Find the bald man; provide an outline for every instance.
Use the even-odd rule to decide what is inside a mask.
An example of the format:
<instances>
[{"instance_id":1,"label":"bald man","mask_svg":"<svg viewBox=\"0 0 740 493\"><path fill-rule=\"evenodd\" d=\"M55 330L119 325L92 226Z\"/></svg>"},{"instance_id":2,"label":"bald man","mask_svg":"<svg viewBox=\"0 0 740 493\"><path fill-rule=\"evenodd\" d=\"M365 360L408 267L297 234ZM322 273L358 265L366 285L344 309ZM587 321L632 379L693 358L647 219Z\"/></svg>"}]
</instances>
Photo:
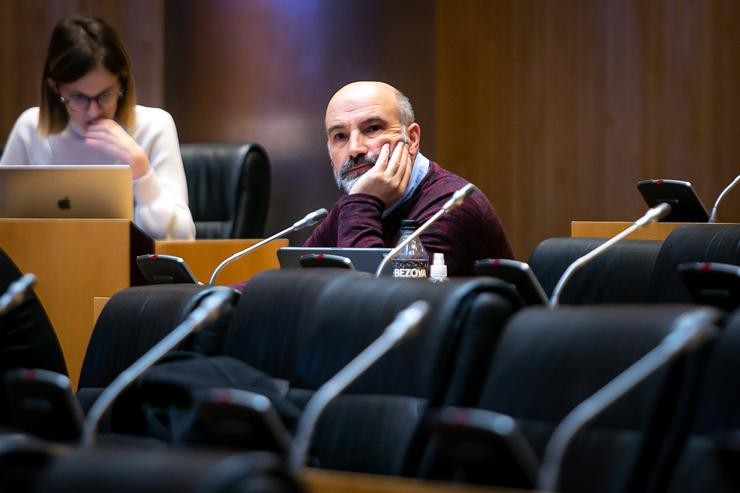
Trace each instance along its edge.
<instances>
[{"instance_id":1,"label":"bald man","mask_svg":"<svg viewBox=\"0 0 740 493\"><path fill-rule=\"evenodd\" d=\"M436 213L455 191L465 185L467 181L442 168L419 152L421 129L414 119L414 113L408 98L395 88L385 83L364 81L347 84L330 99L325 116L328 149L337 185L346 194L339 199L328 216L313 232L304 246L337 247L391 247L396 245L400 236L400 220L412 219L422 223ZM502 225L490 203L477 189L462 205L440 219L419 237L431 258L435 252L444 252L449 275L474 275L474 261L483 258L514 258Z\"/></svg>"}]
</instances>

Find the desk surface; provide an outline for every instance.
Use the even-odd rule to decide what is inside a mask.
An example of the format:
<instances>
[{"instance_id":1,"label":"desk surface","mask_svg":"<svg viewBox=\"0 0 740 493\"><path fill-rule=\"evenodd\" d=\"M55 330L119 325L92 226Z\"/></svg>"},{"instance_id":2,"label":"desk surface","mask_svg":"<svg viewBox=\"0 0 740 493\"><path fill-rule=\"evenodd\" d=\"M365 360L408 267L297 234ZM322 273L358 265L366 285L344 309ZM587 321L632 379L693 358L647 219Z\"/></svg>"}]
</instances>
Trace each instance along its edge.
<instances>
[{"instance_id":1,"label":"desk surface","mask_svg":"<svg viewBox=\"0 0 740 493\"><path fill-rule=\"evenodd\" d=\"M631 222L611 221L571 221L571 237L586 237L609 238L614 236L627 228L632 224ZM675 229L682 226L691 225L700 225L713 226L706 223L677 223L657 222L639 229L627 237L629 239L652 240L663 240Z\"/></svg>"},{"instance_id":2,"label":"desk surface","mask_svg":"<svg viewBox=\"0 0 740 493\"><path fill-rule=\"evenodd\" d=\"M487 493L520 493L524 490L518 490L475 486L417 480L406 478L332 471L307 468L299 474L299 480L308 492L313 493Z\"/></svg>"},{"instance_id":3,"label":"desk surface","mask_svg":"<svg viewBox=\"0 0 740 493\"><path fill-rule=\"evenodd\" d=\"M157 240L154 244L154 253L174 255L183 258L197 279L206 284L216 267L225 259L235 253L258 243L260 239L204 239L202 240ZM278 239L270 242L258 249L236 260L221 271L215 280L215 284L228 285L248 279L260 272L270 269L279 268L277 256L277 249L288 245L288 239Z\"/></svg>"}]
</instances>

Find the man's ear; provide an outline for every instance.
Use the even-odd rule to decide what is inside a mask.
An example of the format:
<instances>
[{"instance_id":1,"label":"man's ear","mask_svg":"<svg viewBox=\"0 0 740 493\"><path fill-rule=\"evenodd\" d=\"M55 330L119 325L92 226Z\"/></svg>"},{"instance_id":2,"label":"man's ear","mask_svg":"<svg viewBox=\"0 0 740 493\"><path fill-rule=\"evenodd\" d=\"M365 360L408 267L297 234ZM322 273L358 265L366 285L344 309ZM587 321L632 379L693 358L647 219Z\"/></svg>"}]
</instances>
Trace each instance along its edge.
<instances>
[{"instance_id":1,"label":"man's ear","mask_svg":"<svg viewBox=\"0 0 740 493\"><path fill-rule=\"evenodd\" d=\"M418 123L412 123L408 128L407 132L408 134L409 152L415 155L419 151L420 145L420 137L421 131L420 127Z\"/></svg>"}]
</instances>

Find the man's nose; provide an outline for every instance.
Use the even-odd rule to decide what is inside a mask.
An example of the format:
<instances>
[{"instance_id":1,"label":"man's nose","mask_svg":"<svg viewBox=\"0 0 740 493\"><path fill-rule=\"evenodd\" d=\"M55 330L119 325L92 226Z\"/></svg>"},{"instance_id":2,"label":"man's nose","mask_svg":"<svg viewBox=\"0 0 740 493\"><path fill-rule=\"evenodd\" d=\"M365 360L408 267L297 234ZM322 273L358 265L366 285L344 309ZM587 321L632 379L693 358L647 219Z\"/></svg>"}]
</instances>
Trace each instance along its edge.
<instances>
[{"instance_id":1,"label":"man's nose","mask_svg":"<svg viewBox=\"0 0 740 493\"><path fill-rule=\"evenodd\" d=\"M353 158L367 153L367 148L364 136L359 132L358 131L350 133L349 149L350 157Z\"/></svg>"}]
</instances>

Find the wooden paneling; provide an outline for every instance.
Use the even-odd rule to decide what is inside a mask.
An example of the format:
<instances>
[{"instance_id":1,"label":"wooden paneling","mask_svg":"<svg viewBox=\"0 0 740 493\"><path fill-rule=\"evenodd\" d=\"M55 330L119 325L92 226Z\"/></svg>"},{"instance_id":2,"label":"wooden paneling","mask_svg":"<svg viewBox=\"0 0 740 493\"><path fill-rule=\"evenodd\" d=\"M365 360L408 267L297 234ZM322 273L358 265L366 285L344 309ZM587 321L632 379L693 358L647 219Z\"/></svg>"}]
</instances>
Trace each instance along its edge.
<instances>
[{"instance_id":1,"label":"wooden paneling","mask_svg":"<svg viewBox=\"0 0 740 493\"><path fill-rule=\"evenodd\" d=\"M265 145L273 160L273 186L267 232L276 231L317 207L330 207L338 195L330 173L323 134L323 116L327 99L342 83L359 79L386 79L410 95L423 130L422 152L477 184L487 194L502 217L519 258L526 258L537 243L548 236L568 235L570 220L625 220L638 217L645 208L634 186L639 179L660 177L690 180L707 207L740 169L740 2L725 0L444 0L374 1L316 0L135 0L0 0L0 63L3 67L0 97L0 134L6 135L20 110L36 103L40 73L50 31L56 20L75 10L104 16L122 33L133 57L141 102L166 107L175 118L182 141L256 141ZM720 210L720 221L740 221L740 190L733 192ZM302 242L301 234L290 237L293 245Z\"/></svg>"},{"instance_id":2,"label":"wooden paneling","mask_svg":"<svg viewBox=\"0 0 740 493\"><path fill-rule=\"evenodd\" d=\"M662 177L691 180L708 209L723 187L740 171L740 59L740 3L721 0L707 1L531 0L437 0L437 154L441 163L476 182L489 196L502 217L518 256L525 259L537 243L548 236L567 236L570 220L624 220L638 217L645 207L634 185L641 179ZM720 215L720 221L740 221L740 189L727 198Z\"/></svg>"}]
</instances>

